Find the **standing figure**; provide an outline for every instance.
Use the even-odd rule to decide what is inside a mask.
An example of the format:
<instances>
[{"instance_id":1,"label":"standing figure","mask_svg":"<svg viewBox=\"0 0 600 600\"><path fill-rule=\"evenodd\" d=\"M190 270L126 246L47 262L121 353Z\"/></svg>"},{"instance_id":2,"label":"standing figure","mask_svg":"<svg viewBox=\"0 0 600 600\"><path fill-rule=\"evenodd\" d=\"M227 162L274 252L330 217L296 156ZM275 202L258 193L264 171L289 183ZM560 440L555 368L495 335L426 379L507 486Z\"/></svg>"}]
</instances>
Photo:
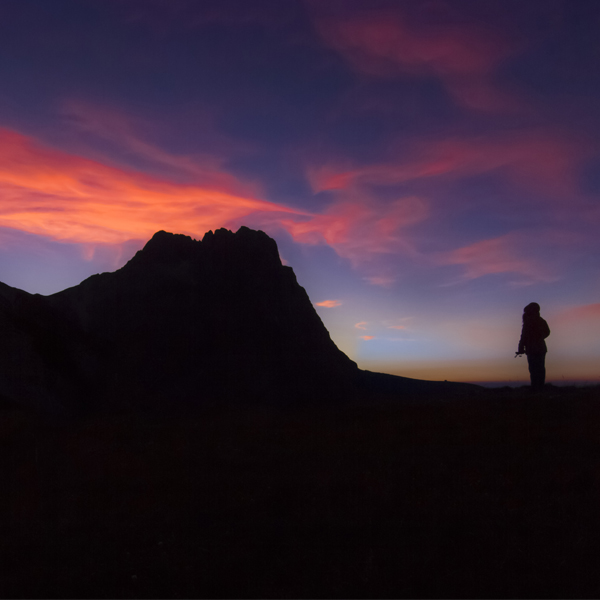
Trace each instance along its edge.
<instances>
[{"instance_id":1,"label":"standing figure","mask_svg":"<svg viewBox=\"0 0 600 600\"><path fill-rule=\"evenodd\" d=\"M550 330L547 323L540 315L540 306L536 303L530 303L524 308L523 317L523 326L516 356L521 355L525 353L527 356L531 382L532 391L537 391L543 388L545 381L545 358L547 351L545 340L550 334Z\"/></svg>"}]
</instances>

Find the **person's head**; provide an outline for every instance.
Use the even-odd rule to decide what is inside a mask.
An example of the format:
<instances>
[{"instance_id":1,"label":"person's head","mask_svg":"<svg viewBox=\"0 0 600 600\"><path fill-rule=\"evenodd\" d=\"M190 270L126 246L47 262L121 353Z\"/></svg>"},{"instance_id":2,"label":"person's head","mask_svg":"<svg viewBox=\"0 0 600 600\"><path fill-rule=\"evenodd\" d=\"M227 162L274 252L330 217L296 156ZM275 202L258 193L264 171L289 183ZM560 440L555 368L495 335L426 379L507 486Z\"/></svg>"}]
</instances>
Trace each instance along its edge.
<instances>
[{"instance_id":1,"label":"person's head","mask_svg":"<svg viewBox=\"0 0 600 600\"><path fill-rule=\"evenodd\" d=\"M523 320L536 316L540 316L540 307L538 303L533 302L529 304L524 308L523 316Z\"/></svg>"}]
</instances>

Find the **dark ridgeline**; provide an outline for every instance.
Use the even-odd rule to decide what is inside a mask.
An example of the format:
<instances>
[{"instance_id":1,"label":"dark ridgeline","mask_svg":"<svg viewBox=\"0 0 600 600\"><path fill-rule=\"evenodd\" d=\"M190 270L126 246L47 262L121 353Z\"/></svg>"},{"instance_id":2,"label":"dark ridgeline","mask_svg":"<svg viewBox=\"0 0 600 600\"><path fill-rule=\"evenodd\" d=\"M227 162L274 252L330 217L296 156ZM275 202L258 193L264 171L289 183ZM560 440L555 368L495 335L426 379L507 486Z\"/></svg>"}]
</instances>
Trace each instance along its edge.
<instances>
[{"instance_id":1,"label":"dark ridgeline","mask_svg":"<svg viewBox=\"0 0 600 600\"><path fill-rule=\"evenodd\" d=\"M235 233L224 229L206 233L202 241L160 231L121 270L95 275L76 286L50 296L32 295L0 283L0 324L2 331L0 366L0 395L5 402L55 411L144 408L169 410L228 401L282 403L301 400L307 402L346 397L359 388L414 393L417 385L445 392L460 384L436 384L360 371L355 363L336 347L290 267L282 266L275 241L262 232L243 227Z\"/></svg>"}]
</instances>

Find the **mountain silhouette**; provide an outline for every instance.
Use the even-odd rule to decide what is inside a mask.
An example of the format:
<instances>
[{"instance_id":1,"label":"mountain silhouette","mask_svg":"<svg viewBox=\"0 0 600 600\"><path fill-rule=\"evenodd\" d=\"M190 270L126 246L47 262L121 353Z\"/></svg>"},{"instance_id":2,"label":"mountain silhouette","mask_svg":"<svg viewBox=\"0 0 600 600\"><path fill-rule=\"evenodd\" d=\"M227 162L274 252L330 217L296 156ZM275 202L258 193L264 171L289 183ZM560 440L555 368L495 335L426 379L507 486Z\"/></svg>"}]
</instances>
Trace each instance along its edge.
<instances>
[{"instance_id":1,"label":"mountain silhouette","mask_svg":"<svg viewBox=\"0 0 600 600\"><path fill-rule=\"evenodd\" d=\"M126 265L115 272L94 275L78 285L50 296L33 295L0 283L0 325L3 334L0 355L0 396L3 402L53 412L135 409L172 410L230 402L264 402L319 401L324 398L342 398L361 389L403 392L453 386L383 375L359 370L356 364L337 348L291 268L282 265L275 241L263 232L242 227L235 233L225 229L207 233L200 242L183 235L158 231Z\"/></svg>"}]
</instances>

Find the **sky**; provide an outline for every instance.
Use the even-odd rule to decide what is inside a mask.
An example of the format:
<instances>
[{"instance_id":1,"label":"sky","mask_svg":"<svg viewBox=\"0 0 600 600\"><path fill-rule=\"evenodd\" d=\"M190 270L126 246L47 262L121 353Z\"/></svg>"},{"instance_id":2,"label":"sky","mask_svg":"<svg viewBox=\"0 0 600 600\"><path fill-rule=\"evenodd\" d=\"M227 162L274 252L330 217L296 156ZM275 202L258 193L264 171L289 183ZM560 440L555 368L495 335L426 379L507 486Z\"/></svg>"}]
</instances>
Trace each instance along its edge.
<instances>
[{"instance_id":1,"label":"sky","mask_svg":"<svg viewBox=\"0 0 600 600\"><path fill-rule=\"evenodd\" d=\"M526 358L515 358L525 304L538 302L549 325L547 368L549 381L599 381L600 373L600 3L593 0L91 0L1 0L0 5L0 282L34 293L48 295L77 284L92 274L120 269L158 229L202 238L207 230L245 226L265 231L277 241L283 263L292 267L338 347L365 369L433 380L518 382L528 380Z\"/></svg>"}]
</instances>

